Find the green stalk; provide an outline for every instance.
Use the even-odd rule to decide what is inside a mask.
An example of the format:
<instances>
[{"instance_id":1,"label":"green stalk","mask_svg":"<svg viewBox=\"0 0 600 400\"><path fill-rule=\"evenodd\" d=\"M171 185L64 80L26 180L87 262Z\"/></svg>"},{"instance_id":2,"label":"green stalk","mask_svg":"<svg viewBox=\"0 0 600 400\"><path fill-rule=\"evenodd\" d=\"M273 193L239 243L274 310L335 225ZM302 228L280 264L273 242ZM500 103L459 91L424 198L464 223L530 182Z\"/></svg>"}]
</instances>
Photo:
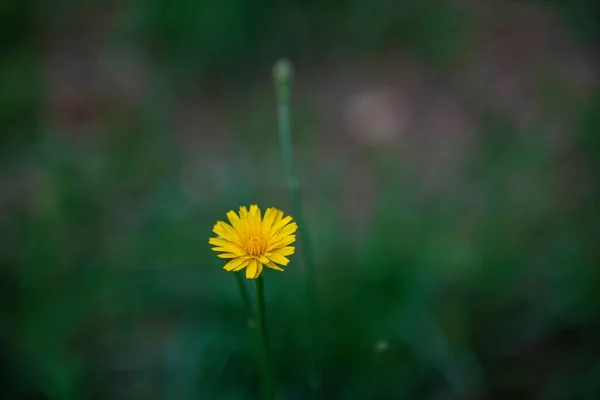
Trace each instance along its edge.
<instances>
[{"instance_id":1,"label":"green stalk","mask_svg":"<svg viewBox=\"0 0 600 400\"><path fill-rule=\"evenodd\" d=\"M236 280L237 285L244 307L248 324L253 320L253 312L250 298L243 279L242 274L234 273L234 276Z\"/></svg>"},{"instance_id":2,"label":"green stalk","mask_svg":"<svg viewBox=\"0 0 600 400\"><path fill-rule=\"evenodd\" d=\"M386 341L380 340L375 344L372 362L368 373L370 378L368 381L367 392L365 399L376 399L381 381L382 376L385 371L386 353L389 345Z\"/></svg>"},{"instance_id":3,"label":"green stalk","mask_svg":"<svg viewBox=\"0 0 600 400\"><path fill-rule=\"evenodd\" d=\"M267 400L272 400L275 398L274 393L273 377L271 369L270 350L267 327L266 325L265 306L263 277L259 276L255 281L256 291L258 306L259 330L263 352L262 363L265 396Z\"/></svg>"},{"instance_id":4,"label":"green stalk","mask_svg":"<svg viewBox=\"0 0 600 400\"><path fill-rule=\"evenodd\" d=\"M299 236L305 264L306 275L305 279L309 313L309 326L311 342L309 383L316 395L321 382L318 366L317 308L316 295L316 281L312 245L304 215L301 199L299 181L294 170L293 151L291 127L291 84L293 76L293 68L290 62L286 60L280 60L275 64L273 72L277 98L278 122L278 128L287 183L291 196L293 214L297 221L299 228Z\"/></svg>"}]
</instances>

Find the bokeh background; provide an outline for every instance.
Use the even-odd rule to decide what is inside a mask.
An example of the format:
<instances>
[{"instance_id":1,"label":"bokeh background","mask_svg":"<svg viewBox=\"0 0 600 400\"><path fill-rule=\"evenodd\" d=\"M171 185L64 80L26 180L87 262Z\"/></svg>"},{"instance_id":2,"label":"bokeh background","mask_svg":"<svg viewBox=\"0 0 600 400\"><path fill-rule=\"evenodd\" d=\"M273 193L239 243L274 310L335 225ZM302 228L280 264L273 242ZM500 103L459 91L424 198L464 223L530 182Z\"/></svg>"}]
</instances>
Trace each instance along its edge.
<instances>
[{"instance_id":1,"label":"bokeh background","mask_svg":"<svg viewBox=\"0 0 600 400\"><path fill-rule=\"evenodd\" d=\"M247 322L233 275L223 272L207 241L214 223L230 209L251 203L291 210L279 148L271 67L280 56L290 57L296 68L293 102L294 145L305 210L316 253L323 398L336 399L600 399L600 88L598 84L599 4L591 0L538 1L278 0L156 0L90 1L1 0L0 117L0 397L7 399L260 399L256 341ZM281 399L312 399L308 374L309 352L303 256L297 253L284 274L266 270L267 308L278 390Z\"/></svg>"}]
</instances>

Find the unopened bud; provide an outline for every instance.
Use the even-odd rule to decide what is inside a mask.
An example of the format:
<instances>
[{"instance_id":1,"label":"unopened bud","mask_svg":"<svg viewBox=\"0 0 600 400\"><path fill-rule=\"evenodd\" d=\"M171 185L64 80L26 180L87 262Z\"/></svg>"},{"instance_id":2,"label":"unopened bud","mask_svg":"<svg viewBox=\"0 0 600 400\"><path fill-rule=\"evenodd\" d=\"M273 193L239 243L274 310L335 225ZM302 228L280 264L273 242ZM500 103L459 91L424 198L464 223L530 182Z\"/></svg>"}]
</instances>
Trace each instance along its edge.
<instances>
[{"instance_id":1,"label":"unopened bud","mask_svg":"<svg viewBox=\"0 0 600 400\"><path fill-rule=\"evenodd\" d=\"M292 80L293 76L293 65L289 60L285 59L279 59L275 64L273 68L273 76L275 83L279 85L283 85L287 84Z\"/></svg>"},{"instance_id":2,"label":"unopened bud","mask_svg":"<svg viewBox=\"0 0 600 400\"><path fill-rule=\"evenodd\" d=\"M388 350L389 346L388 342L382 339L382 340L377 341L375 345L375 351L381 353L382 353Z\"/></svg>"}]
</instances>

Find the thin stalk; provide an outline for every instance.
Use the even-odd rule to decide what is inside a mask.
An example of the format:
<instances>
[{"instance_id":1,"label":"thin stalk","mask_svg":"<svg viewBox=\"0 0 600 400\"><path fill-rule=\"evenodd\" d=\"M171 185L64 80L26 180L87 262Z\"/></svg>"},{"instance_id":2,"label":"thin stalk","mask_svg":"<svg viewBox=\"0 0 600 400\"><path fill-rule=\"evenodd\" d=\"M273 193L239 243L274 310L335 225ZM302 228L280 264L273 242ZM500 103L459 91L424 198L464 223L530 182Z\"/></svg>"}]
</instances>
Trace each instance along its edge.
<instances>
[{"instance_id":1,"label":"thin stalk","mask_svg":"<svg viewBox=\"0 0 600 400\"><path fill-rule=\"evenodd\" d=\"M265 398L268 400L272 400L275 398L274 393L273 377L271 368L270 349L268 334L266 323L265 309L264 286L263 276L259 276L255 281L256 291L258 306L259 330L263 354L262 361L263 378L264 382Z\"/></svg>"},{"instance_id":2,"label":"thin stalk","mask_svg":"<svg viewBox=\"0 0 600 400\"><path fill-rule=\"evenodd\" d=\"M235 277L239 293L243 303L246 315L246 318L249 325L253 318L253 312L250 297L243 279L242 275L238 273L233 273L234 277Z\"/></svg>"},{"instance_id":3,"label":"thin stalk","mask_svg":"<svg viewBox=\"0 0 600 400\"><path fill-rule=\"evenodd\" d=\"M369 378L367 389L366 399L376 399L382 379L381 378L385 371L386 353L389 346L387 342L383 340L379 340L375 345L374 350L373 357L371 361L370 371L368 371Z\"/></svg>"},{"instance_id":4,"label":"thin stalk","mask_svg":"<svg viewBox=\"0 0 600 400\"><path fill-rule=\"evenodd\" d=\"M316 282L313 251L311 240L305 219L301 200L299 180L295 174L294 163L291 124L291 83L293 75L293 68L290 62L286 60L281 60L276 63L273 71L277 96L278 126L282 154L286 176L287 185L291 195L293 213L299 227L299 236L305 264L306 276L305 280L308 303L310 339L311 340L309 384L317 396L321 380L318 365L318 348L317 325L318 321L316 295Z\"/></svg>"}]
</instances>

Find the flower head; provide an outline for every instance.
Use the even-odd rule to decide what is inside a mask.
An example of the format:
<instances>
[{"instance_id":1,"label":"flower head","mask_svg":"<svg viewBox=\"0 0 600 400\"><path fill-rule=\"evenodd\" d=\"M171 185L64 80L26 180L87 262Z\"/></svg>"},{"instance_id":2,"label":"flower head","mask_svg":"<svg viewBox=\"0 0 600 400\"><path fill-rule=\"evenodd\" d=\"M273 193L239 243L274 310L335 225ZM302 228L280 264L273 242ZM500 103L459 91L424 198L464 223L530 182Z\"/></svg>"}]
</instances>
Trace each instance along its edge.
<instances>
[{"instance_id":1,"label":"flower head","mask_svg":"<svg viewBox=\"0 0 600 400\"><path fill-rule=\"evenodd\" d=\"M261 218L261 211L257 205L250 205L249 210L244 206L240 207L239 214L232 210L227 213L228 222L219 221L213 226L213 231L218 237L209 238L209 244L216 246L211 249L219 253L218 257L231 260L225 264L224 269L228 271L239 271L246 268L246 278L255 279L259 277L264 266L280 271L284 270L276 264L286 266L289 262L287 256L294 254L295 248L289 245L296 241L294 233L298 227L292 220L291 216L284 217L283 211L269 207Z\"/></svg>"}]
</instances>

